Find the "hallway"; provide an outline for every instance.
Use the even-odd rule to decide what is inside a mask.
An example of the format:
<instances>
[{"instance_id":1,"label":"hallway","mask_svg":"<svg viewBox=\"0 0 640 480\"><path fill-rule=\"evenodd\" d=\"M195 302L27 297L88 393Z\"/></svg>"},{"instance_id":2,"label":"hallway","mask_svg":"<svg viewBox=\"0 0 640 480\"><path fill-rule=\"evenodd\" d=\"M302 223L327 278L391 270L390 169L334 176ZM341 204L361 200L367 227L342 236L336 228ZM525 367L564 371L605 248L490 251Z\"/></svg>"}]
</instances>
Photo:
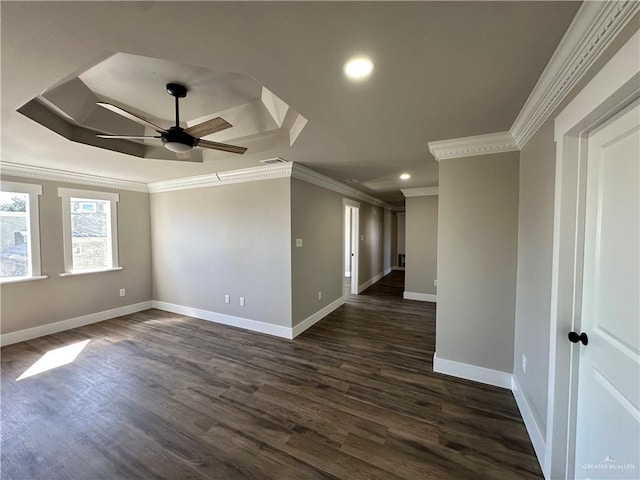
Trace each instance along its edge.
<instances>
[{"instance_id":1,"label":"hallway","mask_svg":"<svg viewBox=\"0 0 640 480\"><path fill-rule=\"evenodd\" d=\"M359 296L348 296L347 303L293 341L245 331L154 309L2 348L2 478L57 479L86 478L305 479L528 479L541 478L537 461L510 391L430 373L435 334L435 304L402 300L402 272L392 272ZM91 338L85 350L71 364L22 380L14 380L46 351Z\"/></svg>"}]
</instances>

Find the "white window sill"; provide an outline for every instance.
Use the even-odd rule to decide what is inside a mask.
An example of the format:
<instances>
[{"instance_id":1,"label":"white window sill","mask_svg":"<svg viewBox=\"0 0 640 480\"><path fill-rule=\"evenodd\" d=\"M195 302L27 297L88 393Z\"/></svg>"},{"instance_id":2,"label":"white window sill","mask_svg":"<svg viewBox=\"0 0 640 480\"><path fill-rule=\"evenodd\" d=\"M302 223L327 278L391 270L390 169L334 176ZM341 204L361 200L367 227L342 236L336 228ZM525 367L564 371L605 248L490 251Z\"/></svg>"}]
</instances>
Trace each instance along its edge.
<instances>
[{"instance_id":1,"label":"white window sill","mask_svg":"<svg viewBox=\"0 0 640 480\"><path fill-rule=\"evenodd\" d=\"M45 275L44 276L40 275L42 276L19 277L10 277L0 278L0 284L15 283L29 282L32 281L43 280L49 278L49 277Z\"/></svg>"},{"instance_id":2,"label":"white window sill","mask_svg":"<svg viewBox=\"0 0 640 480\"><path fill-rule=\"evenodd\" d=\"M106 272L123 270L123 267L115 267L113 268L99 269L93 270L89 270L75 271L60 273L59 275L60 277L64 277L90 274Z\"/></svg>"}]
</instances>

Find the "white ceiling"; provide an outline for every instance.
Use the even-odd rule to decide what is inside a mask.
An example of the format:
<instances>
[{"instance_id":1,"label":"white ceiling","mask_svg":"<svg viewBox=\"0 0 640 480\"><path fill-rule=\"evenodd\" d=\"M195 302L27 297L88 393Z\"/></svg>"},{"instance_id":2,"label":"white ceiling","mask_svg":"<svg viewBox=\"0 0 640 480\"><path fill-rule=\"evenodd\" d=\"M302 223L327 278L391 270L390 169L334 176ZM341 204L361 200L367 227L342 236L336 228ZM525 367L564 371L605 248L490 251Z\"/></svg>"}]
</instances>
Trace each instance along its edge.
<instances>
[{"instance_id":1,"label":"white ceiling","mask_svg":"<svg viewBox=\"0 0 640 480\"><path fill-rule=\"evenodd\" d=\"M0 2L1 30L2 160L143 182L149 182L260 165L257 161L277 156L301 163L336 180L359 179L355 187L390 203L402 202L401 188L430 186L438 184L438 166L427 150L427 142L508 130L511 126L579 6L579 2L281 2L4 2ZM273 148L234 157L205 152L203 164L144 159L71 142L16 112L25 103L116 51L253 77L309 121L293 146L273 141ZM122 94L132 106L158 117L157 95L165 95L163 75L129 69L120 76L98 82L117 90L135 87ZM367 54L376 63L373 75L367 82L351 83L342 75L342 64L354 54ZM228 92L228 98L216 99L222 106L235 102L233 96L257 95L249 81L242 92ZM175 78L198 90L198 69L192 69L188 79ZM404 183L397 178L401 172L410 172L413 178Z\"/></svg>"}]
</instances>

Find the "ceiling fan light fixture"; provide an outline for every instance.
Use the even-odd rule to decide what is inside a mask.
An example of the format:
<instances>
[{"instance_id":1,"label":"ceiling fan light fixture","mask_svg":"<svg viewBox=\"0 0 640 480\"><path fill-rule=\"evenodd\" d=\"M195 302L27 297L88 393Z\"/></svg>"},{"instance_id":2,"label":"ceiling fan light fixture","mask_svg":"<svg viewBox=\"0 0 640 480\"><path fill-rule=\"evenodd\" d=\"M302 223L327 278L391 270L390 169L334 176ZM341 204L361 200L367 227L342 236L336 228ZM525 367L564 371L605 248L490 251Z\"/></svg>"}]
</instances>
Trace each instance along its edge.
<instances>
[{"instance_id":1,"label":"ceiling fan light fixture","mask_svg":"<svg viewBox=\"0 0 640 480\"><path fill-rule=\"evenodd\" d=\"M193 147L187 144L182 143L178 142L165 142L164 145L168 150L178 153L183 153L191 150Z\"/></svg>"}]
</instances>

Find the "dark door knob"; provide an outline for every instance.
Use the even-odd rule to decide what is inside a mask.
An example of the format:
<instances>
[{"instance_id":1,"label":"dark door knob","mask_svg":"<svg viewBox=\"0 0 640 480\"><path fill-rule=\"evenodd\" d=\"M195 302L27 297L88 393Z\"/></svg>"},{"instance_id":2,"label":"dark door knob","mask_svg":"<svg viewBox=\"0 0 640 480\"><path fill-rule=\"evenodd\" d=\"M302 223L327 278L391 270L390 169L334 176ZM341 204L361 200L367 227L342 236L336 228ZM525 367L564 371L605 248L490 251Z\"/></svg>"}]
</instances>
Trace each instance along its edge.
<instances>
[{"instance_id":1,"label":"dark door knob","mask_svg":"<svg viewBox=\"0 0 640 480\"><path fill-rule=\"evenodd\" d=\"M579 334L573 331L568 333L568 338L572 343L576 343L580 342L584 345L588 345L588 338L587 334L583 332Z\"/></svg>"}]
</instances>

